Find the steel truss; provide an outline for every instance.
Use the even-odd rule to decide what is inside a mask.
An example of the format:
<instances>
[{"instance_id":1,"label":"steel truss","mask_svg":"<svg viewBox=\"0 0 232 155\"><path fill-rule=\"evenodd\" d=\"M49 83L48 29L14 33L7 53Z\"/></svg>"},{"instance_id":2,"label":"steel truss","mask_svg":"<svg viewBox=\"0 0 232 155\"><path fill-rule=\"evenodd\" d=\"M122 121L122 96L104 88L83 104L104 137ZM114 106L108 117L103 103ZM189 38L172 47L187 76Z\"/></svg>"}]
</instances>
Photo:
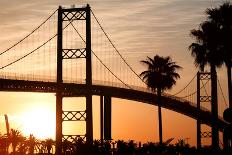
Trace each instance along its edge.
<instances>
[{"instance_id":1,"label":"steel truss","mask_svg":"<svg viewBox=\"0 0 232 155\"><path fill-rule=\"evenodd\" d=\"M206 132L201 132L201 138L211 138L212 136L212 132L208 131L204 131Z\"/></svg>"},{"instance_id":2,"label":"steel truss","mask_svg":"<svg viewBox=\"0 0 232 155\"><path fill-rule=\"evenodd\" d=\"M86 49L84 48L82 49L63 49L63 51L62 55L63 59L75 59L82 58L86 58Z\"/></svg>"}]
</instances>

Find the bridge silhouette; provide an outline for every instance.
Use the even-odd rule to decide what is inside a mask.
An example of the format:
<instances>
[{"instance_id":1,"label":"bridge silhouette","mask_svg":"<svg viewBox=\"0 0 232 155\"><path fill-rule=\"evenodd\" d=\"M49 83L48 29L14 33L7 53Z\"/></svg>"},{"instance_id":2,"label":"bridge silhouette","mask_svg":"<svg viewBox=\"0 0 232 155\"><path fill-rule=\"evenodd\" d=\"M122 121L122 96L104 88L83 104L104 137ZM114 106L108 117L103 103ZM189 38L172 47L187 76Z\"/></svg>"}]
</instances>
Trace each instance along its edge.
<instances>
[{"instance_id":1,"label":"bridge silhouette","mask_svg":"<svg viewBox=\"0 0 232 155\"><path fill-rule=\"evenodd\" d=\"M104 30L98 19L88 5L86 7L80 8L64 8L60 7L35 29L21 40L6 50L0 53L0 91L23 92L39 92L56 93L56 151L58 154L62 152L62 141L67 140L74 141L80 138L91 144L93 139L92 104L92 95L96 95L100 96L101 110L101 139L111 139L111 97L137 101L153 105L157 105L157 94L146 87L145 83L128 63L110 39L109 35ZM201 106L199 102L211 102L211 98L208 91L210 90L210 73L197 73L189 83L180 91L174 95L162 93L161 106L163 107L190 117L197 120L202 124L212 125L212 118L211 111L206 107ZM66 97L86 97L86 111L65 111L62 106L62 99ZM86 135L65 135L62 130L63 121L86 121ZM217 121L218 129L222 131L226 123L220 116ZM210 133L205 133L198 129L197 137L198 141L205 135L210 136Z\"/></svg>"}]
</instances>

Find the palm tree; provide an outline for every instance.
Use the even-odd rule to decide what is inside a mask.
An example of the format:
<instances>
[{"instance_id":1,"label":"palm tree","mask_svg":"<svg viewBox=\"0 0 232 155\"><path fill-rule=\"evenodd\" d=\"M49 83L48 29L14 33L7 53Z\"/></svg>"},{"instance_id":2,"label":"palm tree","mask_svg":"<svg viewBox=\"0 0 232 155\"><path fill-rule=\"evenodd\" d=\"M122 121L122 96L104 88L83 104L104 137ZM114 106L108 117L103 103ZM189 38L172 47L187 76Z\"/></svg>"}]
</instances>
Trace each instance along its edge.
<instances>
[{"instance_id":1,"label":"palm tree","mask_svg":"<svg viewBox=\"0 0 232 155\"><path fill-rule=\"evenodd\" d=\"M28 151L29 149L29 155L30 155L34 154L35 147L37 142L37 139L35 137L35 135L34 137L31 133L27 141Z\"/></svg>"},{"instance_id":2,"label":"palm tree","mask_svg":"<svg viewBox=\"0 0 232 155\"><path fill-rule=\"evenodd\" d=\"M8 154L9 144L10 146L9 141L9 140L6 134L2 135L0 135L0 154L3 155L7 155Z\"/></svg>"},{"instance_id":3,"label":"palm tree","mask_svg":"<svg viewBox=\"0 0 232 155\"><path fill-rule=\"evenodd\" d=\"M146 83L149 89L150 87L152 91L157 92L158 100L158 107L159 127L159 141L161 145L163 141L162 138L162 124L161 105L161 96L162 91L173 88L171 87L176 84L176 79L180 78L179 74L176 71L180 69L181 69L181 67L177 65L176 64L176 63L172 61L170 57L162 57L158 55L155 55L153 59L149 57L147 57L147 60L144 60L140 62L145 65L146 65L147 69L148 70L143 71L140 75Z\"/></svg>"},{"instance_id":4,"label":"palm tree","mask_svg":"<svg viewBox=\"0 0 232 155\"><path fill-rule=\"evenodd\" d=\"M220 45L217 40L220 36L219 30L217 25L215 23L208 21L201 23L199 29L195 29L191 31L191 35L196 39L196 42L192 43L189 47L192 53L192 55L195 59L195 63L196 67L199 67L201 71L204 71L204 67L207 65L210 65L211 79L211 94L212 98L211 102L212 104L211 108L212 114L212 144L214 148L218 148L219 143L218 142L218 138L219 138L217 125L218 115L217 91L217 78L216 67L220 67L222 65L223 61L222 55L219 53Z\"/></svg>"},{"instance_id":5,"label":"palm tree","mask_svg":"<svg viewBox=\"0 0 232 155\"><path fill-rule=\"evenodd\" d=\"M21 135L19 141L18 150L19 154L23 154L22 155L26 154L28 147L26 143L27 141L26 142L26 137L25 137Z\"/></svg>"},{"instance_id":6,"label":"palm tree","mask_svg":"<svg viewBox=\"0 0 232 155\"><path fill-rule=\"evenodd\" d=\"M13 154L16 154L16 149L19 145L21 141L22 137L22 136L19 130L13 129L11 129L10 132L9 136L9 140L12 145L12 148Z\"/></svg>"},{"instance_id":7,"label":"palm tree","mask_svg":"<svg viewBox=\"0 0 232 155\"><path fill-rule=\"evenodd\" d=\"M228 84L228 88L229 104L231 108L232 106L232 86L231 77L232 57L232 14L232 4L228 2L226 2L218 8L210 8L206 10L206 14L208 15L208 20L210 20L212 22L216 23L220 31L221 36L218 41L220 43L221 47L220 51L223 56L223 59L225 64L227 68Z\"/></svg>"},{"instance_id":8,"label":"palm tree","mask_svg":"<svg viewBox=\"0 0 232 155\"><path fill-rule=\"evenodd\" d=\"M48 154L51 154L51 150L54 143L54 140L50 138L46 139L45 138L45 143L44 143Z\"/></svg>"}]
</instances>

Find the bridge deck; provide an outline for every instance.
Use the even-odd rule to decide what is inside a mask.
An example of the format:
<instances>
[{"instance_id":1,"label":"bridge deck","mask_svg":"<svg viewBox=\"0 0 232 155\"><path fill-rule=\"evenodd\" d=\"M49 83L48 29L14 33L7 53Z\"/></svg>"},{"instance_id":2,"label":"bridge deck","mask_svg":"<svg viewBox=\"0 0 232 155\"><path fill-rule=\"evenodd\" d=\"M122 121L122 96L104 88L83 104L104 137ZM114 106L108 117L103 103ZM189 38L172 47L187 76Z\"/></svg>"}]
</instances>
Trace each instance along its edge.
<instances>
[{"instance_id":1,"label":"bridge deck","mask_svg":"<svg viewBox=\"0 0 232 155\"><path fill-rule=\"evenodd\" d=\"M18 80L0 79L0 91L26 92L35 92L52 93L56 93L58 88L62 90L64 97L85 96L87 88L85 84L64 83L58 86L56 82L48 82L30 81ZM108 95L112 97L131 100L137 101L153 105L157 105L157 95L153 93L145 92L142 91L123 88L119 88L110 86L93 85L90 89L91 89L93 95ZM206 109L202 108L199 110L191 103L172 96L162 96L161 101L162 108L166 108L185 115L190 117L194 119L199 119L205 124L211 126L212 119L210 112ZM226 124L226 122L220 117L217 124L220 130L224 130L223 129Z\"/></svg>"}]
</instances>

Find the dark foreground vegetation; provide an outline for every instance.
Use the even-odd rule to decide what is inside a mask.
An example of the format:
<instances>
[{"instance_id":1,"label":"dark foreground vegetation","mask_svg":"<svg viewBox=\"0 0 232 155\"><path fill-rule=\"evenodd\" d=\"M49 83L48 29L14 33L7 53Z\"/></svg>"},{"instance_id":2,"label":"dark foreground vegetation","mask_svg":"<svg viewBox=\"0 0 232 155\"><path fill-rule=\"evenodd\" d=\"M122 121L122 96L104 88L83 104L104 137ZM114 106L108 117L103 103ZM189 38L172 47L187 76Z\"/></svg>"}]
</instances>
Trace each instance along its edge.
<instances>
[{"instance_id":1,"label":"dark foreground vegetation","mask_svg":"<svg viewBox=\"0 0 232 155\"><path fill-rule=\"evenodd\" d=\"M155 143L149 142L142 145L139 143L138 145L131 140L127 142L120 140L119 140L115 142L106 141L101 144L101 142L97 140L95 140L92 146L83 143L79 141L78 143L73 145L68 149L66 150L64 154L75 155L128 155L207 155L205 154L214 155L222 155L227 154L222 151L223 150L219 150L215 151L209 147L202 147L204 148L198 150L194 147L190 147L184 140L178 140L178 142L174 144L166 144L160 145L159 143Z\"/></svg>"},{"instance_id":2,"label":"dark foreground vegetation","mask_svg":"<svg viewBox=\"0 0 232 155\"><path fill-rule=\"evenodd\" d=\"M210 147L204 147L198 151L195 147L192 147L188 144L187 144L185 140L181 139L175 143L171 145L173 138L165 142L161 145L157 143L148 142L144 144L139 143L139 145L132 140L126 142L122 140L114 141L105 141L101 142L100 140L95 140L92 145L87 144L80 138L72 142L68 141L63 141L63 155L207 155L205 154L214 155L224 155L223 150L218 150L217 152L213 151ZM0 136L0 155L46 155L55 153L55 141L51 139L39 140L35 138L35 137L31 135L27 138L23 136L16 130L12 129L9 135L4 135Z\"/></svg>"}]
</instances>

